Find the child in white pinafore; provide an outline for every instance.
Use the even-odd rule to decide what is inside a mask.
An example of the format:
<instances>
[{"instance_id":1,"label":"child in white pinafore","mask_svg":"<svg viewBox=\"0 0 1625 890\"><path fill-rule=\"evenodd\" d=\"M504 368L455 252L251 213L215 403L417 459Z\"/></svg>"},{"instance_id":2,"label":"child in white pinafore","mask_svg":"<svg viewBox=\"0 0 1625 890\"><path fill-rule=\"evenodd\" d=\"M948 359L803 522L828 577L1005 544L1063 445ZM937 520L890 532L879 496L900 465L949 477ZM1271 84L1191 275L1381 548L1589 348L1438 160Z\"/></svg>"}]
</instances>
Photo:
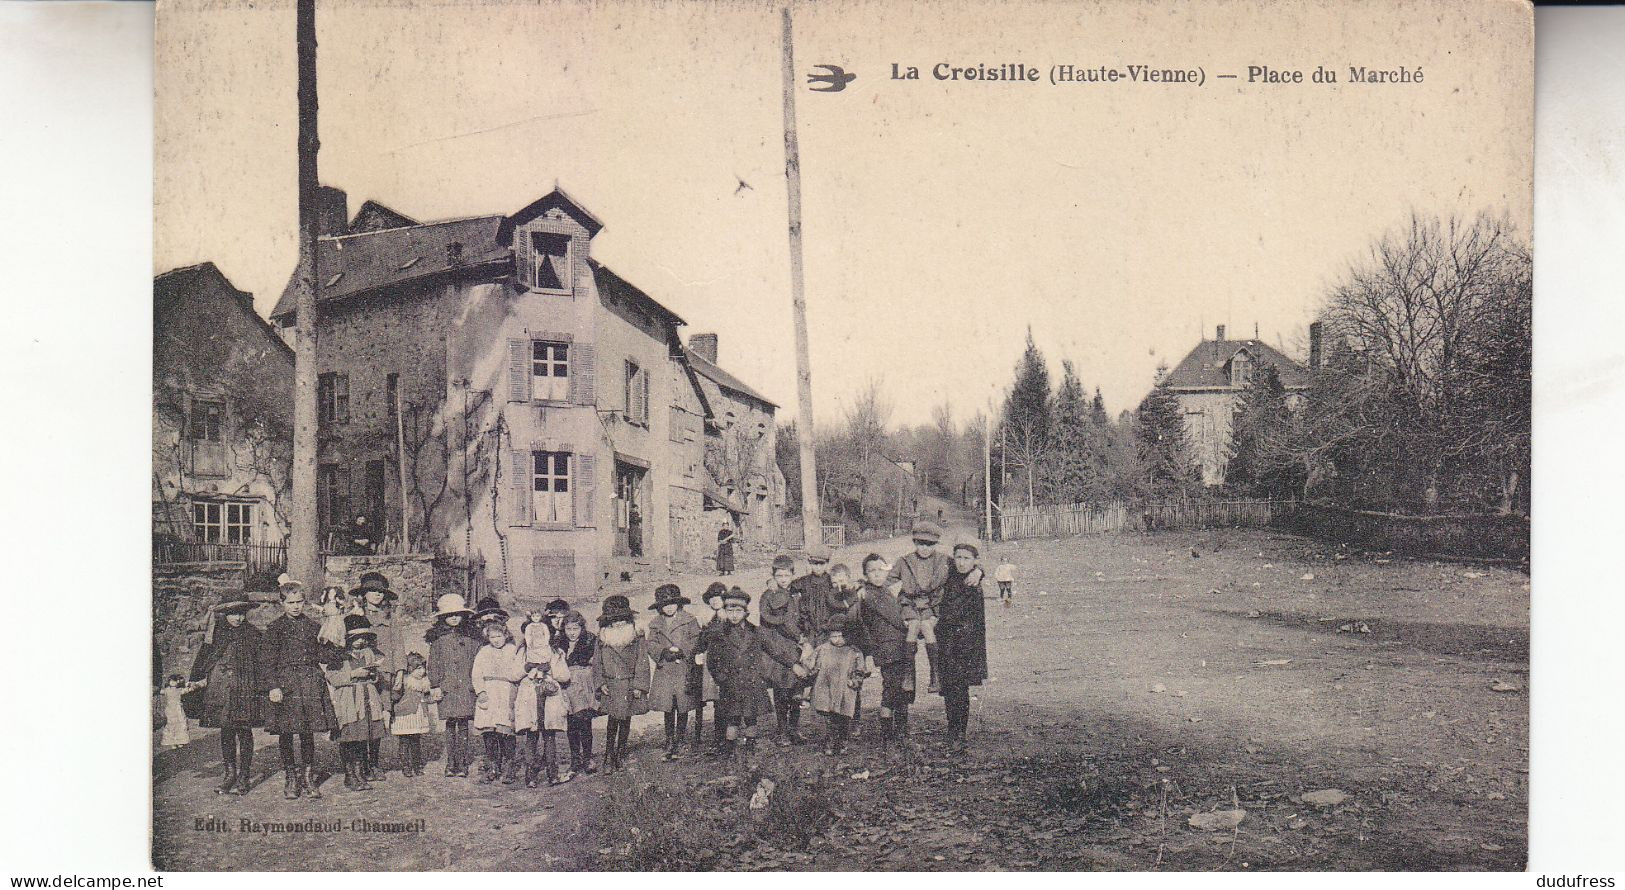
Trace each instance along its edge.
<instances>
[{"instance_id":1,"label":"child in white pinafore","mask_svg":"<svg viewBox=\"0 0 1625 890\"><path fill-rule=\"evenodd\" d=\"M520 685L515 713L519 735L519 758L525 762L525 786L536 789L544 772L551 786L573 779L573 771L567 768L561 773L559 767L559 739L567 729L570 708L564 690L571 680L571 671L566 662L564 652L553 645L553 628L543 612L531 613L521 630L526 676Z\"/></svg>"},{"instance_id":2,"label":"child in white pinafore","mask_svg":"<svg viewBox=\"0 0 1625 890\"><path fill-rule=\"evenodd\" d=\"M512 770L516 745L516 721L515 708L519 684L526 676L524 655L514 643L503 619L485 622L483 630L487 643L475 656L472 676L477 698L472 727L482 733L486 757L480 783L490 783L500 779L510 785L516 778Z\"/></svg>"},{"instance_id":3,"label":"child in white pinafore","mask_svg":"<svg viewBox=\"0 0 1625 890\"><path fill-rule=\"evenodd\" d=\"M186 716L182 707L181 696L191 689L192 685L185 682L180 674L171 674L159 694L162 700L164 723L160 743L163 747L170 748L186 745L191 741Z\"/></svg>"},{"instance_id":4,"label":"child in white pinafore","mask_svg":"<svg viewBox=\"0 0 1625 890\"><path fill-rule=\"evenodd\" d=\"M432 694L432 686L427 674L427 663L421 654L407 653L404 672L395 676L392 689L393 711L391 731L397 738L404 763L402 769L403 777L421 776L424 763L421 746L421 738L429 732L437 721Z\"/></svg>"}]
</instances>

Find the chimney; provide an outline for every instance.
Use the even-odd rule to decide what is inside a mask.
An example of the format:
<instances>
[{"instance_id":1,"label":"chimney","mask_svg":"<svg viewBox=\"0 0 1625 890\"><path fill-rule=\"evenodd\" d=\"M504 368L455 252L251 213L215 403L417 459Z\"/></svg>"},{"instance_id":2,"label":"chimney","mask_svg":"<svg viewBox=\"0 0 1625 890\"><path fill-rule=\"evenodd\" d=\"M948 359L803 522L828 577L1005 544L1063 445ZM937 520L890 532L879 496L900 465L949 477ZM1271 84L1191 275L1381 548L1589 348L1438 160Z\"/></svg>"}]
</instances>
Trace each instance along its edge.
<instances>
[{"instance_id":1,"label":"chimney","mask_svg":"<svg viewBox=\"0 0 1625 890\"><path fill-rule=\"evenodd\" d=\"M717 333L702 333L692 335L688 341L690 350L713 364L718 364L718 357L719 339Z\"/></svg>"},{"instance_id":2,"label":"chimney","mask_svg":"<svg viewBox=\"0 0 1625 890\"><path fill-rule=\"evenodd\" d=\"M1217 326L1216 341L1221 341L1225 340L1226 326L1221 324Z\"/></svg>"},{"instance_id":3,"label":"chimney","mask_svg":"<svg viewBox=\"0 0 1625 890\"><path fill-rule=\"evenodd\" d=\"M1322 359L1322 322L1316 321L1309 325L1309 369L1314 370L1319 370Z\"/></svg>"},{"instance_id":4,"label":"chimney","mask_svg":"<svg viewBox=\"0 0 1625 890\"><path fill-rule=\"evenodd\" d=\"M347 194L343 190L329 186L320 186L317 198L317 226L318 236L336 236L348 234Z\"/></svg>"}]
</instances>

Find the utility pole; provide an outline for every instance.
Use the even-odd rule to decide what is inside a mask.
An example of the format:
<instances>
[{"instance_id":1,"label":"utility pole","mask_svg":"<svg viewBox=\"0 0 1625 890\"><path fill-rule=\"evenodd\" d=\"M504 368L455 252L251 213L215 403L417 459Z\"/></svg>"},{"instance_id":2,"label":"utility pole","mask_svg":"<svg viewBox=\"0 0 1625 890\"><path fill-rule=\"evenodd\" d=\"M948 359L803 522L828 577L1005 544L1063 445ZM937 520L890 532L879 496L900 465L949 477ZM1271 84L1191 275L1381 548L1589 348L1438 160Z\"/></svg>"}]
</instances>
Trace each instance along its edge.
<instances>
[{"instance_id":1,"label":"utility pole","mask_svg":"<svg viewBox=\"0 0 1625 890\"><path fill-rule=\"evenodd\" d=\"M399 483L401 503L401 531L402 553L411 553L410 536L410 510L408 496L408 475L405 466L404 414L402 390L403 384L399 376L397 378L395 408Z\"/></svg>"},{"instance_id":2,"label":"utility pole","mask_svg":"<svg viewBox=\"0 0 1625 890\"><path fill-rule=\"evenodd\" d=\"M991 543L994 539L992 502L991 467L991 432L993 404L990 398L989 403L989 414L984 426L984 506L986 537L986 541Z\"/></svg>"},{"instance_id":3,"label":"utility pole","mask_svg":"<svg viewBox=\"0 0 1625 890\"><path fill-rule=\"evenodd\" d=\"M821 519L816 471L815 438L805 297L804 292L800 170L794 106L795 82L790 9L787 5L782 11L783 51L782 71L784 136L789 213L789 236L793 314L796 345L798 394L798 434L804 547L822 542Z\"/></svg>"},{"instance_id":4,"label":"utility pole","mask_svg":"<svg viewBox=\"0 0 1625 890\"><path fill-rule=\"evenodd\" d=\"M316 255L317 241L318 155L315 0L296 0L298 204L298 263L295 276L295 362L291 532L288 556L289 574L316 590L322 583L318 538L319 522L316 493L317 441L317 282Z\"/></svg>"}]
</instances>

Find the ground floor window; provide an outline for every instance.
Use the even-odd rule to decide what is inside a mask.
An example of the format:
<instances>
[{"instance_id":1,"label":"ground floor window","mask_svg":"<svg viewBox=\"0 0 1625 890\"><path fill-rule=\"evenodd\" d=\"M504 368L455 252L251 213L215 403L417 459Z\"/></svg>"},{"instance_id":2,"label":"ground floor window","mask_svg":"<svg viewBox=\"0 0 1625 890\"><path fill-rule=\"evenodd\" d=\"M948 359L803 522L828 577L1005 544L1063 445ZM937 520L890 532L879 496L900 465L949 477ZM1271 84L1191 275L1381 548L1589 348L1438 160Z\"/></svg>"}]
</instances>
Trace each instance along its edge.
<instances>
[{"instance_id":1,"label":"ground floor window","mask_svg":"<svg viewBox=\"0 0 1625 890\"><path fill-rule=\"evenodd\" d=\"M252 542L254 504L235 502L194 502L193 507L193 527L195 538L199 543L210 543L247 544Z\"/></svg>"},{"instance_id":2,"label":"ground floor window","mask_svg":"<svg viewBox=\"0 0 1625 890\"><path fill-rule=\"evenodd\" d=\"M571 493L569 488L570 452L538 451L533 453L533 514L535 522L569 524L574 521Z\"/></svg>"}]
</instances>

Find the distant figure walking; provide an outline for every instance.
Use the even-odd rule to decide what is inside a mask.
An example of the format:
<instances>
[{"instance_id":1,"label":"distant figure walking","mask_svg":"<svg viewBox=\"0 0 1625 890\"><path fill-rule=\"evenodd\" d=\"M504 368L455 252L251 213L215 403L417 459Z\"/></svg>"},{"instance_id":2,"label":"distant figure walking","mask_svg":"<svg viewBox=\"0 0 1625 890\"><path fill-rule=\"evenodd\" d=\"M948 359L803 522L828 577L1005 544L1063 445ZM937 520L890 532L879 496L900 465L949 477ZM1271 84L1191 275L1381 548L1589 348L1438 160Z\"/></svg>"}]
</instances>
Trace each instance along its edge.
<instances>
[{"instance_id":1,"label":"distant figure walking","mask_svg":"<svg viewBox=\"0 0 1625 890\"><path fill-rule=\"evenodd\" d=\"M716 568L719 575L731 575L735 569L734 541L735 537L732 527L726 527L718 531L716 553Z\"/></svg>"},{"instance_id":2,"label":"distant figure walking","mask_svg":"<svg viewBox=\"0 0 1625 890\"><path fill-rule=\"evenodd\" d=\"M1013 586L1015 578L1015 567L1006 555L995 568L995 580L998 585L999 596L1003 607L1010 607L1013 594Z\"/></svg>"}]
</instances>

